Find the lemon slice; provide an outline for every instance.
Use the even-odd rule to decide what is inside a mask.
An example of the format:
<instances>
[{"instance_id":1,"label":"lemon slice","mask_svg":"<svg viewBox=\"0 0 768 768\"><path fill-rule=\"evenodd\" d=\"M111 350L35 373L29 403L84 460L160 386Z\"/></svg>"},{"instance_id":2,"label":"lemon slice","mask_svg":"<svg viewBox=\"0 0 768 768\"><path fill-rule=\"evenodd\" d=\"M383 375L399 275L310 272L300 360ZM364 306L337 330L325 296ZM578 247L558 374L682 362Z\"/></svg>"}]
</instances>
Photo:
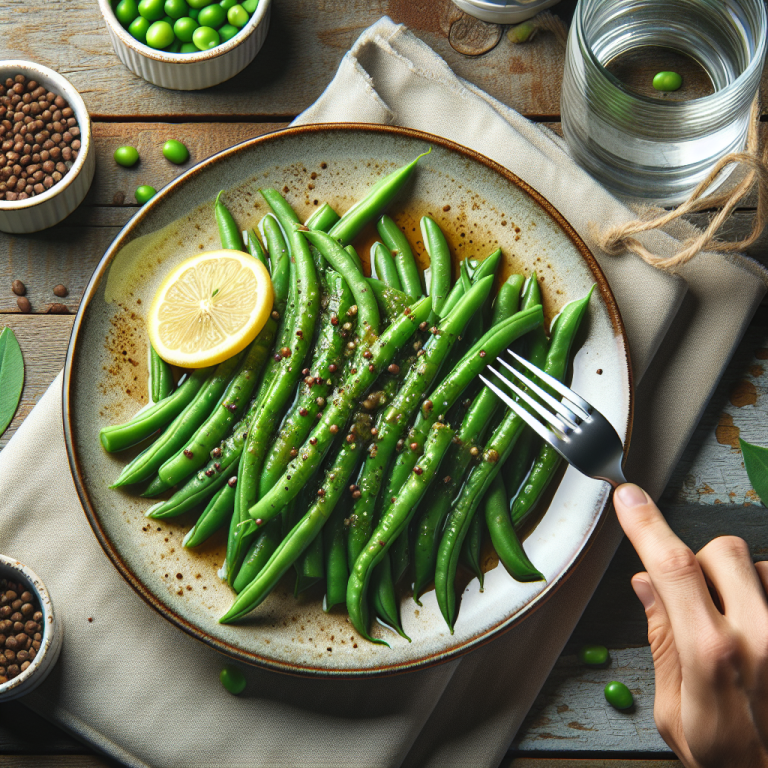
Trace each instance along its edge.
<instances>
[{"instance_id":1,"label":"lemon slice","mask_svg":"<svg viewBox=\"0 0 768 768\"><path fill-rule=\"evenodd\" d=\"M236 354L247 346L264 326L271 312L273 303L273 289L269 274L262 263L248 254L232 250L219 250L203 253L184 261L165 278L155 296L148 313L148 331L151 343L159 356L167 362L185 368L200 368L216 364Z\"/></svg>"}]
</instances>

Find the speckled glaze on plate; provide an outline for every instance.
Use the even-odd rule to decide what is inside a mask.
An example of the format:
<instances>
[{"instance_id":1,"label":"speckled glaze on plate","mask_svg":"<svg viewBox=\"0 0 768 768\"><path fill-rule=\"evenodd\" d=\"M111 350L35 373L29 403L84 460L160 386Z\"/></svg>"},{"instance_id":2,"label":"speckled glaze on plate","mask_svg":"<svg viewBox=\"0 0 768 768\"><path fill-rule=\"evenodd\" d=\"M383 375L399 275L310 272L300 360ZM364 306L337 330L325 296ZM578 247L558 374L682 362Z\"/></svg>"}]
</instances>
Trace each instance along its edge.
<instances>
[{"instance_id":1,"label":"speckled glaze on plate","mask_svg":"<svg viewBox=\"0 0 768 768\"><path fill-rule=\"evenodd\" d=\"M156 522L143 516L151 502L123 490L107 488L133 453L106 455L97 438L101 427L128 419L147 402L147 343L143 318L161 278L181 260L219 244L211 205L220 189L241 227L253 227L268 210L257 189L268 186L279 188L303 218L326 201L342 212L379 178L432 146L432 153L420 161L415 177L389 212L412 239L419 259L425 258L417 220L429 212L445 230L456 258L483 257L500 245L505 253L505 273L538 271L549 321L566 302L581 297L597 282L574 362L573 387L608 416L627 445L631 425L632 389L627 344L618 310L606 281L590 253L559 212L508 171L484 157L445 140L419 132L389 126L319 125L289 129L245 142L202 162L164 189L129 222L105 254L87 288L73 328L64 374L64 428L69 459L77 489L94 533L119 572L150 605L183 630L234 658L284 672L312 675L368 676L409 670L450 659L484 643L531 614L574 570L601 522L609 495L607 484L587 479L568 467L541 520L525 542L526 549L548 583L517 584L487 552L484 592L475 579L465 584L455 634L450 634L429 591L419 606L405 593L401 602L402 621L411 643L376 625L374 633L389 640L391 648L369 643L358 637L341 607L327 614L322 611L322 588L311 589L294 600L292 572L288 574L268 599L242 623L226 626L216 623L234 596L215 574L225 555L224 531L193 552L180 545L196 514ZM355 243L364 258L375 235L373 228Z\"/></svg>"}]
</instances>

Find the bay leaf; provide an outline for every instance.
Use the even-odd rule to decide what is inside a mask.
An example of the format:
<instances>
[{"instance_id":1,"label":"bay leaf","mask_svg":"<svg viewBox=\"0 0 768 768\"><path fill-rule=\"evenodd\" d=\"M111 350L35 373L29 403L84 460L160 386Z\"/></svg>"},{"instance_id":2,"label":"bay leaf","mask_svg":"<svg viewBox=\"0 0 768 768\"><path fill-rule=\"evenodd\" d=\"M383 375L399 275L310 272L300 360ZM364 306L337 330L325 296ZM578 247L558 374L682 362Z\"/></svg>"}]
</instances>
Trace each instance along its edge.
<instances>
[{"instance_id":1,"label":"bay leaf","mask_svg":"<svg viewBox=\"0 0 768 768\"><path fill-rule=\"evenodd\" d=\"M741 449L747 473L751 484L765 506L768 506L768 448L748 443L741 439L739 439Z\"/></svg>"},{"instance_id":2,"label":"bay leaf","mask_svg":"<svg viewBox=\"0 0 768 768\"><path fill-rule=\"evenodd\" d=\"M24 383L24 365L21 350L13 330L7 327L0 331L0 435L2 435L10 423L17 409Z\"/></svg>"}]
</instances>

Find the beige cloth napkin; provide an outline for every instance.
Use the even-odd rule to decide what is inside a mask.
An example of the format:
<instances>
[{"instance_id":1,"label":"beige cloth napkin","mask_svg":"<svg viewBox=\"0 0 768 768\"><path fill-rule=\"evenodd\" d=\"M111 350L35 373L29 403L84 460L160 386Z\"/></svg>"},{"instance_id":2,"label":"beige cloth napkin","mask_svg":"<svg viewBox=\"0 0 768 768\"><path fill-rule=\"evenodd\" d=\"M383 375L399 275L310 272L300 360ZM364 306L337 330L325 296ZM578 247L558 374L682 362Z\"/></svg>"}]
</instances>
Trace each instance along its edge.
<instances>
[{"instance_id":1,"label":"beige cloth napkin","mask_svg":"<svg viewBox=\"0 0 768 768\"><path fill-rule=\"evenodd\" d=\"M66 627L61 659L48 681L22 701L28 706L128 765L184 766L481 766L491 768L499 763L608 564L622 535L611 515L581 565L549 602L521 625L462 659L430 669L380 680L337 681L300 679L248 668L246 693L236 699L225 692L216 679L225 659L168 624L142 602L113 569L91 533L71 480L63 443L59 377L0 456L0 550L29 564L45 581ZM659 496L723 370L766 289L762 269L745 259L700 255L675 278L655 271L634 257L612 258L596 253L618 300L629 336L638 391L635 429L627 474ZM296 122L338 121L395 123L434 132L471 147L504 164L550 199L586 239L588 221L620 222L633 215L569 160L559 140L455 76L435 52L385 17L361 35L323 96ZM648 237L656 249L669 253L674 238L658 232Z\"/></svg>"}]
</instances>

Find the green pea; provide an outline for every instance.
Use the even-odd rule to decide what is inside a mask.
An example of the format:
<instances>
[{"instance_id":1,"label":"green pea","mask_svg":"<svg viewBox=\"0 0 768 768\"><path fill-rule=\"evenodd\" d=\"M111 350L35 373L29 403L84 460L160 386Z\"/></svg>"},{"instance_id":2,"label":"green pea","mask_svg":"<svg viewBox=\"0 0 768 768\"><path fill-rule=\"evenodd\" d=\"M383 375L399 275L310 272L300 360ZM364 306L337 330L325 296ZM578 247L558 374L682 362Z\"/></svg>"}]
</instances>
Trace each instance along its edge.
<instances>
[{"instance_id":1,"label":"green pea","mask_svg":"<svg viewBox=\"0 0 768 768\"><path fill-rule=\"evenodd\" d=\"M192 42L188 42L181 45L180 53L188 54L193 53L199 53L199 49Z\"/></svg>"},{"instance_id":2,"label":"green pea","mask_svg":"<svg viewBox=\"0 0 768 768\"><path fill-rule=\"evenodd\" d=\"M174 39L174 42L170 45L163 49L165 52L174 53L180 53L182 43L178 39Z\"/></svg>"},{"instance_id":3,"label":"green pea","mask_svg":"<svg viewBox=\"0 0 768 768\"><path fill-rule=\"evenodd\" d=\"M605 664L608 659L608 651L606 647L601 645L586 645L579 648L578 655L582 663L591 666L600 666Z\"/></svg>"},{"instance_id":4,"label":"green pea","mask_svg":"<svg viewBox=\"0 0 768 768\"><path fill-rule=\"evenodd\" d=\"M604 693L606 700L614 707L621 710L630 708L635 703L631 692L625 684L617 681L612 681L605 686Z\"/></svg>"},{"instance_id":5,"label":"green pea","mask_svg":"<svg viewBox=\"0 0 768 768\"><path fill-rule=\"evenodd\" d=\"M230 24L225 24L217 30L223 43L233 38L240 30L236 27Z\"/></svg>"},{"instance_id":6,"label":"green pea","mask_svg":"<svg viewBox=\"0 0 768 768\"><path fill-rule=\"evenodd\" d=\"M165 0L164 9L166 15L169 16L175 20L184 17L188 16L189 7L186 0Z\"/></svg>"},{"instance_id":7,"label":"green pea","mask_svg":"<svg viewBox=\"0 0 768 768\"><path fill-rule=\"evenodd\" d=\"M220 37L217 31L209 27L201 26L193 32L193 41L199 50L209 50L219 45L220 43Z\"/></svg>"},{"instance_id":8,"label":"green pea","mask_svg":"<svg viewBox=\"0 0 768 768\"><path fill-rule=\"evenodd\" d=\"M238 0L220 0L219 4L225 11L237 4Z\"/></svg>"},{"instance_id":9,"label":"green pea","mask_svg":"<svg viewBox=\"0 0 768 768\"><path fill-rule=\"evenodd\" d=\"M219 4L214 4L208 6L201 10L198 19L198 23L202 26L217 29L225 23L227 17L227 13Z\"/></svg>"},{"instance_id":10,"label":"green pea","mask_svg":"<svg viewBox=\"0 0 768 768\"><path fill-rule=\"evenodd\" d=\"M139 159L139 153L135 147L124 145L116 149L113 155L115 161L120 165L126 167L131 167L137 163Z\"/></svg>"},{"instance_id":11,"label":"green pea","mask_svg":"<svg viewBox=\"0 0 768 768\"><path fill-rule=\"evenodd\" d=\"M146 39L147 45L156 49L161 49L165 48L173 43L175 38L172 27L167 21L155 21L150 27L147 32Z\"/></svg>"},{"instance_id":12,"label":"green pea","mask_svg":"<svg viewBox=\"0 0 768 768\"><path fill-rule=\"evenodd\" d=\"M197 20L197 19L199 15L199 11L198 9L190 8L189 15L189 17L193 19L193 20Z\"/></svg>"},{"instance_id":13,"label":"green pea","mask_svg":"<svg viewBox=\"0 0 768 768\"><path fill-rule=\"evenodd\" d=\"M140 0L138 7L140 15L151 21L156 21L160 19L164 16L164 4L163 0Z\"/></svg>"},{"instance_id":14,"label":"green pea","mask_svg":"<svg viewBox=\"0 0 768 768\"><path fill-rule=\"evenodd\" d=\"M165 142L163 146L162 152L165 158L176 164L182 164L189 159L189 152L187 148L181 141L171 139Z\"/></svg>"},{"instance_id":15,"label":"green pea","mask_svg":"<svg viewBox=\"0 0 768 768\"><path fill-rule=\"evenodd\" d=\"M115 10L116 17L126 29L136 17L139 16L139 10L136 0L121 0L118 4Z\"/></svg>"},{"instance_id":16,"label":"green pea","mask_svg":"<svg viewBox=\"0 0 768 768\"><path fill-rule=\"evenodd\" d=\"M220 681L223 687L229 692L234 695L242 693L246 686L246 678L240 670L232 666L226 666L221 670L220 677Z\"/></svg>"},{"instance_id":17,"label":"green pea","mask_svg":"<svg viewBox=\"0 0 768 768\"><path fill-rule=\"evenodd\" d=\"M227 11L227 19L230 24L239 28L243 27L248 23L249 15L242 5L239 4L234 6Z\"/></svg>"},{"instance_id":18,"label":"green pea","mask_svg":"<svg viewBox=\"0 0 768 768\"><path fill-rule=\"evenodd\" d=\"M662 71L655 75L652 82L653 86L656 90L669 92L678 90L682 84L682 79L681 75L675 72L667 71Z\"/></svg>"},{"instance_id":19,"label":"green pea","mask_svg":"<svg viewBox=\"0 0 768 768\"><path fill-rule=\"evenodd\" d=\"M130 34L141 43L146 43L146 34L151 24L150 21L141 16L137 16L131 23L128 28Z\"/></svg>"},{"instance_id":20,"label":"green pea","mask_svg":"<svg viewBox=\"0 0 768 768\"><path fill-rule=\"evenodd\" d=\"M140 185L136 190L134 194L137 201L140 205L142 205L149 201L157 192L152 186L146 185Z\"/></svg>"},{"instance_id":21,"label":"green pea","mask_svg":"<svg viewBox=\"0 0 768 768\"><path fill-rule=\"evenodd\" d=\"M209 5L216 0L187 0L191 8L199 10Z\"/></svg>"},{"instance_id":22,"label":"green pea","mask_svg":"<svg viewBox=\"0 0 768 768\"><path fill-rule=\"evenodd\" d=\"M191 43L194 31L198 28L199 24L192 17L182 17L184 18L177 19L173 28L176 38L183 43Z\"/></svg>"},{"instance_id":23,"label":"green pea","mask_svg":"<svg viewBox=\"0 0 768 768\"><path fill-rule=\"evenodd\" d=\"M252 15L256 10L258 6L259 0L244 0L242 5L248 13Z\"/></svg>"}]
</instances>

